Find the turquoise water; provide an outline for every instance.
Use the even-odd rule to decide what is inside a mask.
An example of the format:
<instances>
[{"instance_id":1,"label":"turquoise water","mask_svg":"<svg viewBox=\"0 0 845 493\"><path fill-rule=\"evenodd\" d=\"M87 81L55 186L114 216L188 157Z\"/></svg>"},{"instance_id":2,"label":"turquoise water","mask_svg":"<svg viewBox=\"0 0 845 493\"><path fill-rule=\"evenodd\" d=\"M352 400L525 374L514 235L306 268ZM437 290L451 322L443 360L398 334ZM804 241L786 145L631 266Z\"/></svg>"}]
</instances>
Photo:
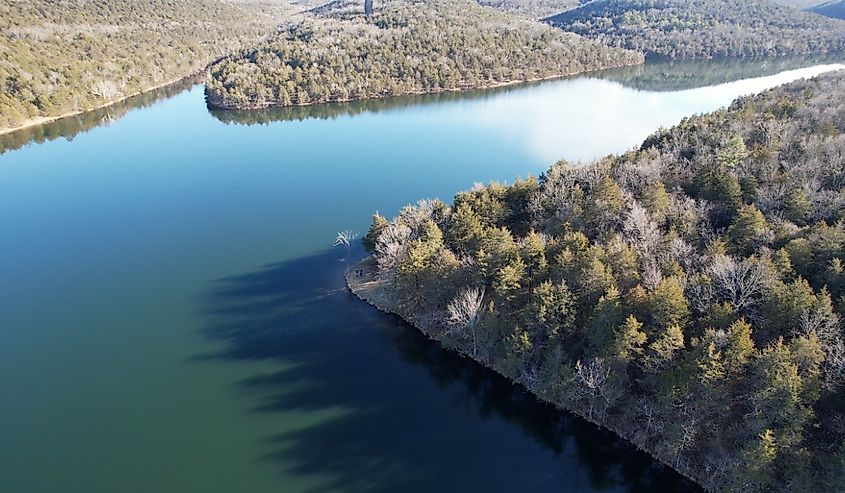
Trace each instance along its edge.
<instances>
[{"instance_id":1,"label":"turquoise water","mask_svg":"<svg viewBox=\"0 0 845 493\"><path fill-rule=\"evenodd\" d=\"M447 198L478 181L509 180L542 172L555 159L581 161L631 148L658 127L671 125L690 114L717 109L738 96L840 66L828 65L691 89L653 90L622 85L627 79L582 77L484 93L316 108L295 113L208 114L199 86L133 110L107 125L56 133L75 137L27 144L0 155L0 443L0 492L451 491L623 491L686 490L690 485L611 435L545 406L480 367L446 352L394 318L383 316L352 298L343 288L342 271L361 251L329 248L338 230L365 231L373 210L393 215L405 203L425 197Z\"/></svg>"}]
</instances>

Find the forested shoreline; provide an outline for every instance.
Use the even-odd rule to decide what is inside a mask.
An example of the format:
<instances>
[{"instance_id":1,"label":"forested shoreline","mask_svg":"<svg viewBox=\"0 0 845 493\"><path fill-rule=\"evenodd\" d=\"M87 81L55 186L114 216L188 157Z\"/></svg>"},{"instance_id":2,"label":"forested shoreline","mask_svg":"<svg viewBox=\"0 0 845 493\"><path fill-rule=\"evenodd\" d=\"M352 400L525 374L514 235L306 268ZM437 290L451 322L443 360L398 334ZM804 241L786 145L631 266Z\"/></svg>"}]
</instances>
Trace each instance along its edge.
<instances>
[{"instance_id":1,"label":"forested shoreline","mask_svg":"<svg viewBox=\"0 0 845 493\"><path fill-rule=\"evenodd\" d=\"M647 57L673 59L745 58L821 54L845 51L845 22L763 0L596 0L546 19L550 24L609 45L622 47L644 53Z\"/></svg>"},{"instance_id":2,"label":"forested shoreline","mask_svg":"<svg viewBox=\"0 0 845 493\"><path fill-rule=\"evenodd\" d=\"M644 55L675 59L753 57L839 53L845 48L845 22L758 0L657 1L585 0L387 0L376 2L373 12L365 13L363 0L336 0L306 11L316 1L272 0L105 1L12 0L0 7L0 29L6 62L0 67L0 133L96 109L208 69L206 92L208 106L217 109L260 109L489 88L644 63ZM544 20L558 29L535 20L556 11L565 11Z\"/></svg>"},{"instance_id":3,"label":"forested shoreline","mask_svg":"<svg viewBox=\"0 0 845 493\"><path fill-rule=\"evenodd\" d=\"M601 69L644 63L642 55L623 49L609 47L537 22L483 7L471 0L387 0L379 3L371 14L365 14L362 1L338 0L293 19L273 37L254 49L229 57L212 66L207 87L208 106L224 109L252 109L276 106L293 106L483 88L570 75Z\"/></svg>"},{"instance_id":4,"label":"forested shoreline","mask_svg":"<svg viewBox=\"0 0 845 493\"><path fill-rule=\"evenodd\" d=\"M540 397L611 429L712 491L841 491L845 486L845 347L841 320L845 307L845 73L841 71L736 100L727 110L690 118L647 139L638 150L580 167L558 162L539 178L477 186L456 196L452 207L434 199L404 208L392 222L377 214L363 244L373 255L363 265L365 276L348 275L349 285L358 295L386 311L396 313L435 339L518 382Z\"/></svg>"},{"instance_id":5,"label":"forested shoreline","mask_svg":"<svg viewBox=\"0 0 845 493\"><path fill-rule=\"evenodd\" d=\"M15 130L24 126L92 110L168 84L202 71L213 61L226 54L262 40L293 8L288 3L265 0L242 0L231 2L216 0L188 0L177 2L165 0L129 1L12 0L0 6L0 47L4 61L0 66L0 132Z\"/></svg>"}]
</instances>

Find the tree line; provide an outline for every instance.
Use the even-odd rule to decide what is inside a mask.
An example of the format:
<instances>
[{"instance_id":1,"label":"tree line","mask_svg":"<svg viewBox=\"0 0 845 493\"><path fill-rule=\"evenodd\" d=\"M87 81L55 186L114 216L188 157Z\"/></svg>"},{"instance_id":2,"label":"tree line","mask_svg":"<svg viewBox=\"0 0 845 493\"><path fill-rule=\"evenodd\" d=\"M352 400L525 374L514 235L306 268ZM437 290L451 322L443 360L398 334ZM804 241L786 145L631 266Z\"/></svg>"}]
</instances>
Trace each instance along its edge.
<instances>
[{"instance_id":1,"label":"tree line","mask_svg":"<svg viewBox=\"0 0 845 493\"><path fill-rule=\"evenodd\" d=\"M0 129L12 128L34 118L56 116L90 109L199 71L215 59L250 42L257 42L265 32L271 30L286 9L285 4L273 5L251 0L233 3L216 0L146 0L142 1L124 0L11 0L0 3L0 49L3 61L0 65Z\"/></svg>"},{"instance_id":2,"label":"tree line","mask_svg":"<svg viewBox=\"0 0 845 493\"><path fill-rule=\"evenodd\" d=\"M839 72L737 100L728 109L688 119L647 139L640 149L581 167L558 162L539 178L477 186L456 196L453 205L431 199L404 208L392 222L377 214L363 243L376 261L377 296L383 307L399 314L442 343L502 372L539 396L611 428L712 491L843 491L845 487L845 345L842 322L845 311L845 73Z\"/></svg>"},{"instance_id":3,"label":"tree line","mask_svg":"<svg viewBox=\"0 0 845 493\"><path fill-rule=\"evenodd\" d=\"M365 15L361 1L344 0L330 3L292 21L273 37L256 48L227 58L213 66L207 86L208 101L211 107L237 109L296 105L470 89L506 83L573 74L610 67L643 63L643 56L626 50L608 47L550 27L543 24L482 7L470 0L389 0L378 2L372 15Z\"/></svg>"},{"instance_id":4,"label":"tree line","mask_svg":"<svg viewBox=\"0 0 845 493\"><path fill-rule=\"evenodd\" d=\"M648 56L677 59L736 57L753 57L820 54L845 51L845 22L761 0L597 0L576 9L548 18L548 22L561 28L613 46L623 47L644 53Z\"/></svg>"}]
</instances>

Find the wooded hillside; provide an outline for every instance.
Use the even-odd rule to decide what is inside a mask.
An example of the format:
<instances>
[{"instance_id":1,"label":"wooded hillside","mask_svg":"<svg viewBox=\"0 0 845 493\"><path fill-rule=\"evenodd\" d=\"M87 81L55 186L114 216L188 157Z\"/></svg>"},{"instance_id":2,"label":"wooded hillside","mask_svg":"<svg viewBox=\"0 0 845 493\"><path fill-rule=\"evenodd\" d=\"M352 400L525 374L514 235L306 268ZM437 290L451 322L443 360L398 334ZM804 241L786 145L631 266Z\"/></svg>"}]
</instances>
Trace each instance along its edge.
<instances>
[{"instance_id":1,"label":"wooded hillside","mask_svg":"<svg viewBox=\"0 0 845 493\"><path fill-rule=\"evenodd\" d=\"M207 88L210 106L225 108L254 108L308 104L488 87L507 83L574 74L609 67L642 63L642 55L617 48L611 48L536 22L482 7L470 0L389 0L377 3L373 15L365 16L361 2L338 0L302 16L259 47L228 58L213 66Z\"/></svg>"},{"instance_id":2,"label":"wooded hillside","mask_svg":"<svg viewBox=\"0 0 845 493\"><path fill-rule=\"evenodd\" d=\"M247 43L257 42L275 26L281 11L287 11L286 2L251 0L224 2L220 0L6 0L0 6L0 130L16 126L33 118L54 116L92 108L188 75L202 69L214 59Z\"/></svg>"},{"instance_id":3,"label":"wooded hillside","mask_svg":"<svg viewBox=\"0 0 845 493\"><path fill-rule=\"evenodd\" d=\"M711 490L755 492L845 491L845 342L842 319L845 309L845 71L739 99L727 110L688 119L647 139L639 150L580 167L560 162L539 178L506 185L494 183L457 194L451 207L435 199L404 208L393 222L377 215L364 241L378 265L367 298L413 322L431 336L512 378L543 398L611 428Z\"/></svg>"},{"instance_id":4,"label":"wooded hillside","mask_svg":"<svg viewBox=\"0 0 845 493\"><path fill-rule=\"evenodd\" d=\"M723 57L748 57L821 54L845 50L845 22L820 16L762 0L596 0L579 8L547 19L552 24L567 30L613 46L618 46L642 52L649 56L684 59Z\"/></svg>"}]
</instances>

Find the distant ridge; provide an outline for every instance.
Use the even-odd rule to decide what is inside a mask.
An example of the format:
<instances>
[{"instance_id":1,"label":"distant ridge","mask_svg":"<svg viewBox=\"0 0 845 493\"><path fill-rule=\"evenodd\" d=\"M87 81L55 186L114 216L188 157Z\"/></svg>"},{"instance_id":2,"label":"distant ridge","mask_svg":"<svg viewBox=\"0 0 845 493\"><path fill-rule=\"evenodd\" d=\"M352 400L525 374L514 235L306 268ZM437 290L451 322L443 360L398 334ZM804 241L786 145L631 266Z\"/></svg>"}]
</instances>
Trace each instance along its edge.
<instances>
[{"instance_id":1,"label":"distant ridge","mask_svg":"<svg viewBox=\"0 0 845 493\"><path fill-rule=\"evenodd\" d=\"M596 0L573 10L549 17L546 21L561 28L608 44L643 52L648 56L675 59L717 58L823 54L845 50L845 22L760 0Z\"/></svg>"}]
</instances>

